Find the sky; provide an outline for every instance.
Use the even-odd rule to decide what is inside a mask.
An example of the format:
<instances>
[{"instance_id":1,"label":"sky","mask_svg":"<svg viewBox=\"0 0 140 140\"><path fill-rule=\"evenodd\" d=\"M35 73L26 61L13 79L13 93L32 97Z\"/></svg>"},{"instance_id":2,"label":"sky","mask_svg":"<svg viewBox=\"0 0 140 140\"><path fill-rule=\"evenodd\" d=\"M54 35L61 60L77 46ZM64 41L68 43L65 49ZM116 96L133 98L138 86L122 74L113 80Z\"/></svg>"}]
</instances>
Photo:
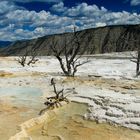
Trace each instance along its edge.
<instances>
[{"instance_id":1,"label":"sky","mask_svg":"<svg viewBox=\"0 0 140 140\"><path fill-rule=\"evenodd\" d=\"M73 31L73 27L75 26L77 30L82 30L84 29L100 27L110 25L138 24L140 24L140 0L0 0L0 40L7 41L14 41L18 40L31 39L39 37L46 35Z\"/></svg>"}]
</instances>

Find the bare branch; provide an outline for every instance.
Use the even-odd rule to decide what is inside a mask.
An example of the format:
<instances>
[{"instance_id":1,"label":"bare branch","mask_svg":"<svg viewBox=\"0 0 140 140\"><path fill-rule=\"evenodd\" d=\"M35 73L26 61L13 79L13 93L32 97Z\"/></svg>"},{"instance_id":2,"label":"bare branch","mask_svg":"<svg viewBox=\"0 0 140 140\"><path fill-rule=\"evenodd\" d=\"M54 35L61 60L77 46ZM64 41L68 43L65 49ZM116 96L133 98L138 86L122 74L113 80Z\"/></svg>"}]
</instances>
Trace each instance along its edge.
<instances>
[{"instance_id":1,"label":"bare branch","mask_svg":"<svg viewBox=\"0 0 140 140\"><path fill-rule=\"evenodd\" d=\"M36 58L37 55L35 49L32 48L30 51L26 49L25 54L21 56L19 56L18 60L17 59L18 63L20 63L24 67L27 64L28 66L30 66L30 64L35 64L36 62L40 60ZM26 58L29 57L29 55L32 55L30 56L29 60ZM28 62L27 62L28 61Z\"/></svg>"},{"instance_id":2,"label":"bare branch","mask_svg":"<svg viewBox=\"0 0 140 140\"><path fill-rule=\"evenodd\" d=\"M76 72L77 72L77 68L85 64L91 62L87 59L86 61L81 62L77 62L78 59L75 60L77 61L73 61L72 64L73 72L72 76L74 77Z\"/></svg>"},{"instance_id":3,"label":"bare branch","mask_svg":"<svg viewBox=\"0 0 140 140\"><path fill-rule=\"evenodd\" d=\"M18 60L17 58L18 63L19 63L24 67L25 66L28 53L27 49L26 48L25 54L21 56L19 56Z\"/></svg>"},{"instance_id":4,"label":"bare branch","mask_svg":"<svg viewBox=\"0 0 140 140\"><path fill-rule=\"evenodd\" d=\"M132 60L129 61L136 63L137 63L137 60L130 59Z\"/></svg>"}]
</instances>

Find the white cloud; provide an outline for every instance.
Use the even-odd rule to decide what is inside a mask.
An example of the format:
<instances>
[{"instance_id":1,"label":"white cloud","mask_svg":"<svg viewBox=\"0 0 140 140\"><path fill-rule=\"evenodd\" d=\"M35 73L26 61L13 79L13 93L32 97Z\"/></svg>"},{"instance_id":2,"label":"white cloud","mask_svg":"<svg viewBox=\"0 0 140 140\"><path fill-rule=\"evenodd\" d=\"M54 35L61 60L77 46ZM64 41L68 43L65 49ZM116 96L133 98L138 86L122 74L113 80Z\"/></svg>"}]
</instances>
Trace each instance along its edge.
<instances>
[{"instance_id":1,"label":"white cloud","mask_svg":"<svg viewBox=\"0 0 140 140\"><path fill-rule=\"evenodd\" d=\"M66 8L68 7L64 7L64 3L62 2L59 3L54 5L53 5L51 9L56 12L63 12L68 9Z\"/></svg>"},{"instance_id":2,"label":"white cloud","mask_svg":"<svg viewBox=\"0 0 140 140\"><path fill-rule=\"evenodd\" d=\"M6 0L2 1L0 1L0 14L3 14L10 11L15 10L18 8L21 8L15 5L14 4L14 3L6 1Z\"/></svg>"},{"instance_id":3,"label":"white cloud","mask_svg":"<svg viewBox=\"0 0 140 140\"><path fill-rule=\"evenodd\" d=\"M27 3L32 2L42 2L55 3L61 2L63 0L6 0L7 1L12 2L10 1L15 2ZM1 0L3 1L5 1L3 0Z\"/></svg>"},{"instance_id":4,"label":"white cloud","mask_svg":"<svg viewBox=\"0 0 140 140\"><path fill-rule=\"evenodd\" d=\"M134 6L140 5L140 0L131 0L131 5Z\"/></svg>"},{"instance_id":5,"label":"white cloud","mask_svg":"<svg viewBox=\"0 0 140 140\"><path fill-rule=\"evenodd\" d=\"M99 7L95 5L89 5L86 3L82 3L80 4L75 7L69 8L65 13L66 15L71 16L91 16L89 17L96 15L97 16L106 12L108 12L106 11L108 10L103 7L102 6L100 10Z\"/></svg>"},{"instance_id":6,"label":"white cloud","mask_svg":"<svg viewBox=\"0 0 140 140\"><path fill-rule=\"evenodd\" d=\"M119 12L112 12L103 7L99 7L96 5L89 5L85 3L77 4L79 5L70 8L66 7L65 7L63 2L57 3L59 4L54 4L52 8L53 12L57 13L59 14L52 14L51 11L44 11L44 10L39 12L33 11L29 11L26 9L21 8L23 7L18 7L11 2L10 6L9 3L10 2L2 1L3 6L0 7L0 14L2 13L2 15L0 15L0 38L2 40L14 40L29 39L38 37L43 36L49 34L57 33L61 33L65 31L72 31L74 23L79 31L80 30L88 28L99 27L108 25L127 24L135 24L140 23L140 14L134 13L130 13L125 11ZM6 7L2 9L1 7Z\"/></svg>"},{"instance_id":7,"label":"white cloud","mask_svg":"<svg viewBox=\"0 0 140 140\"><path fill-rule=\"evenodd\" d=\"M98 22L96 23L96 27L101 27L106 26L106 23Z\"/></svg>"}]
</instances>

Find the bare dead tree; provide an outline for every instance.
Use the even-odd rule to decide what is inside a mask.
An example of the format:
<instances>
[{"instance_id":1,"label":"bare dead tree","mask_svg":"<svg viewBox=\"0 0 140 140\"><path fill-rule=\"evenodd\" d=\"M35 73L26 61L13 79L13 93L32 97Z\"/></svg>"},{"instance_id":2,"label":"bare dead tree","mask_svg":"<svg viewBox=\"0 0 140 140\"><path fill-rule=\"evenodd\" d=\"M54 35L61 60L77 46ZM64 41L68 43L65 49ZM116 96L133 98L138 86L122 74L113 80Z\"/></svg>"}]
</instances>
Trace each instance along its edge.
<instances>
[{"instance_id":1,"label":"bare dead tree","mask_svg":"<svg viewBox=\"0 0 140 140\"><path fill-rule=\"evenodd\" d=\"M75 31L75 27L74 30L73 34L71 38L67 38L65 34L64 37L64 41L61 47L57 47L59 46L58 39L57 41L55 37L53 37L51 42L50 47L52 50L54 54L54 55L58 60L60 64L61 68L63 72L66 76L72 76L74 77L76 72L77 72L78 67L79 67L84 64L89 62L89 60L84 61L80 61L80 59L86 50L86 45L83 49L81 46L81 44L78 36L78 32Z\"/></svg>"},{"instance_id":2,"label":"bare dead tree","mask_svg":"<svg viewBox=\"0 0 140 140\"><path fill-rule=\"evenodd\" d=\"M19 56L18 60L17 58L18 63L22 65L24 67L26 64L27 57L28 53L27 48L24 54L24 55Z\"/></svg>"},{"instance_id":3,"label":"bare dead tree","mask_svg":"<svg viewBox=\"0 0 140 140\"><path fill-rule=\"evenodd\" d=\"M69 99L68 101L67 96L70 94L68 94L64 96L64 89L63 89L59 91L57 91L56 86L56 84L53 78L51 80L51 87L52 85L54 90L53 91L55 94L55 96L47 97L47 101L43 104L46 105L46 108L42 109L39 113L39 115L40 115L47 110L52 109L54 109L56 106L57 108L63 105L60 103L63 102L69 103Z\"/></svg>"},{"instance_id":4,"label":"bare dead tree","mask_svg":"<svg viewBox=\"0 0 140 140\"><path fill-rule=\"evenodd\" d=\"M135 28L132 29L134 30L127 28L129 29L127 29L121 34L116 43L117 45L115 46L120 47L126 48L126 47L128 48L132 46L133 46L134 50L136 50L136 54L135 56L131 54L132 58L131 61L135 63L136 63L136 76L139 76L140 74L140 29L139 27L135 27Z\"/></svg>"},{"instance_id":5,"label":"bare dead tree","mask_svg":"<svg viewBox=\"0 0 140 140\"><path fill-rule=\"evenodd\" d=\"M139 46L135 56L131 54L132 58L131 61L135 63L136 63L136 77L140 75L140 48Z\"/></svg>"},{"instance_id":6,"label":"bare dead tree","mask_svg":"<svg viewBox=\"0 0 140 140\"><path fill-rule=\"evenodd\" d=\"M40 60L36 58L37 56L35 49L32 48L30 51L27 49L26 49L24 54L18 57L20 58L17 59L18 63L20 63L24 68L26 65L31 66L29 65L34 64L38 61ZM27 60L27 58L28 58L28 59Z\"/></svg>"},{"instance_id":7,"label":"bare dead tree","mask_svg":"<svg viewBox=\"0 0 140 140\"><path fill-rule=\"evenodd\" d=\"M133 40L137 49L137 51L136 56L131 56L134 58L130 60L135 63L136 63L136 76L137 78L140 74L140 28L138 25L137 28L136 26L134 30L137 34L136 37L133 33L134 39ZM140 19L137 15L136 17L140 22Z\"/></svg>"}]
</instances>

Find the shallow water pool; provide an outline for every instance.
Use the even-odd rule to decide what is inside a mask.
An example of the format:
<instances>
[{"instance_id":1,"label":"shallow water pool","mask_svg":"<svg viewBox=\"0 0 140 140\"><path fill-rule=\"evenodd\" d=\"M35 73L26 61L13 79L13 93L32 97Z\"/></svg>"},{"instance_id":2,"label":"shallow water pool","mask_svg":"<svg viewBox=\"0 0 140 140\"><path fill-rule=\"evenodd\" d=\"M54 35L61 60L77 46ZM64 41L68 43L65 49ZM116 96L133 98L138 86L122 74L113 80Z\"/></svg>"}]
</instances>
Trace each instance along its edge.
<instances>
[{"instance_id":1,"label":"shallow water pool","mask_svg":"<svg viewBox=\"0 0 140 140\"><path fill-rule=\"evenodd\" d=\"M7 99L8 100L14 104L17 105L22 105L26 107L33 107L33 108L38 106L41 102L41 98L42 92L39 88L31 87L8 87L6 88L5 86L4 88L0 88L0 99L3 100Z\"/></svg>"},{"instance_id":2,"label":"shallow water pool","mask_svg":"<svg viewBox=\"0 0 140 140\"><path fill-rule=\"evenodd\" d=\"M16 133L20 131L18 126L24 122L34 117L37 117L39 112L44 106L43 105L43 101L41 100L42 90L34 87L3 87L5 88L0 88L0 128L0 140L7 140L12 136L16 134Z\"/></svg>"}]
</instances>

